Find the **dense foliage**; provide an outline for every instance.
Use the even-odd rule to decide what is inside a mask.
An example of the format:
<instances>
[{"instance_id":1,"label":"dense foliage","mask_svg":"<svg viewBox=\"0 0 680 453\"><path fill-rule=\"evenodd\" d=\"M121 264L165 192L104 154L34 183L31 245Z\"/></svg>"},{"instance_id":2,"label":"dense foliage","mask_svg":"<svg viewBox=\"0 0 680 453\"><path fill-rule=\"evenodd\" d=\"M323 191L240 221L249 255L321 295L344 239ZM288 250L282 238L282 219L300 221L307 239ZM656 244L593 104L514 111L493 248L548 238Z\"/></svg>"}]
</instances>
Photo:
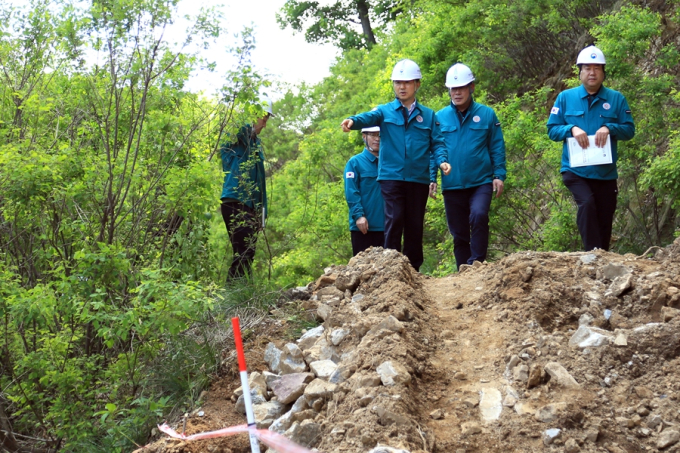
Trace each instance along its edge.
<instances>
[{"instance_id":1,"label":"dense foliage","mask_svg":"<svg viewBox=\"0 0 680 453\"><path fill-rule=\"evenodd\" d=\"M12 452L24 444L53 451L126 451L147 441L152 426L163 415L196 398L219 362L219 348L208 333L227 305L267 300L258 286L223 289L230 252L218 205L223 175L216 156L221 142L262 111L251 102L265 81L249 65L254 38L247 29L233 52L241 61L212 98L192 93L184 86L192 70L215 67L197 56L197 49L213 45L224 34L216 11L200 12L182 33L175 0L100 0L74 6L68 1L34 0L26 7L0 9L0 315L0 445ZM270 279L281 287L308 283L330 264L346 262L352 256L341 174L347 160L363 148L358 133L342 134L341 119L394 99L388 77L395 61L407 57L419 62L425 76L417 99L437 111L449 103L443 81L447 67L459 60L471 66L477 77L476 100L493 106L502 122L508 154L506 193L492 203L492 260L518 250L579 250L572 198L558 177L561 146L548 140L545 122L558 91L579 84L573 63L580 48L595 41L608 57L606 85L625 93L637 124L636 139L620 144L620 191L613 250L638 253L672 240L678 228L680 154L679 5L676 0L643 7L635 2L565 0L469 1L416 0L407 2L370 1L338 3L334 27L300 18L298 31L314 25L313 40L334 42L345 49L327 79L314 86L287 87L262 135L269 170L270 218L257 246L255 281ZM440 196L427 206L424 272L440 275L454 270L452 247ZM358 3L370 6L375 40L360 35L350 16ZM315 2L287 2L290 7Z\"/></svg>"}]
</instances>

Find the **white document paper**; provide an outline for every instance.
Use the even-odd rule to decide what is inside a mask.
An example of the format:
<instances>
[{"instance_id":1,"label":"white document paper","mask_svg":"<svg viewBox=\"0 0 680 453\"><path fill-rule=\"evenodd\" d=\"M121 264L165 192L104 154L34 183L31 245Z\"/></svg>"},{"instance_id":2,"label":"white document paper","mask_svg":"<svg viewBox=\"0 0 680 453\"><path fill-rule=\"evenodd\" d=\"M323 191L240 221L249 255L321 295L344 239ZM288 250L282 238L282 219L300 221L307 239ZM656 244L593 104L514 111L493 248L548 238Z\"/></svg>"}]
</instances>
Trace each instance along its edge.
<instances>
[{"instance_id":1,"label":"white document paper","mask_svg":"<svg viewBox=\"0 0 680 453\"><path fill-rule=\"evenodd\" d=\"M577 167L610 164L612 163L611 141L610 136L607 136L607 140L604 147L600 148L595 146L595 136L588 136L589 142L589 147L584 149L580 146L575 138L568 138L567 142L569 153L569 161L571 167Z\"/></svg>"}]
</instances>

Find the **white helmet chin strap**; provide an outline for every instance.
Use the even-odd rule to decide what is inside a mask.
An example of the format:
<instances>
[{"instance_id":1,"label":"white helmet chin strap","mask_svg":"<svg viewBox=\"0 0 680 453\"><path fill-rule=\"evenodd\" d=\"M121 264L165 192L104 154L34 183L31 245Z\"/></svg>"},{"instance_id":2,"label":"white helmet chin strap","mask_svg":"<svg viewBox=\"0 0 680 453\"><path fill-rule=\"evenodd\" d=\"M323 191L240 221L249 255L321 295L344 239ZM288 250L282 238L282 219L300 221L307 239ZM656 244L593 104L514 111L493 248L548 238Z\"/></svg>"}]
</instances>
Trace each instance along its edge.
<instances>
[{"instance_id":1,"label":"white helmet chin strap","mask_svg":"<svg viewBox=\"0 0 680 453\"><path fill-rule=\"evenodd\" d=\"M372 153L376 151L368 144L368 142L367 138L363 137L362 138L363 140L367 149Z\"/></svg>"}]
</instances>

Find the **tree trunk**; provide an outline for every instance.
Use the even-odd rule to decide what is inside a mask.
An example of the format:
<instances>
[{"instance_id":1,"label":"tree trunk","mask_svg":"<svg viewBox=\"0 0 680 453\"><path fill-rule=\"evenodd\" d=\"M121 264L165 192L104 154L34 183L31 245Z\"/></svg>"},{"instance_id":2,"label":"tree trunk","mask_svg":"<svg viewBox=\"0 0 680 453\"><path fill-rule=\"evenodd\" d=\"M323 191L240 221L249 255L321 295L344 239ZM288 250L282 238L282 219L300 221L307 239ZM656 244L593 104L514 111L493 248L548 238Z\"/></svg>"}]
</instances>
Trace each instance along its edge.
<instances>
[{"instance_id":1,"label":"tree trunk","mask_svg":"<svg viewBox=\"0 0 680 453\"><path fill-rule=\"evenodd\" d=\"M369 16L369 8L368 4L366 0L357 0L356 5L359 16L361 22L363 33L366 39L368 49L370 49L376 42L372 29Z\"/></svg>"}]
</instances>

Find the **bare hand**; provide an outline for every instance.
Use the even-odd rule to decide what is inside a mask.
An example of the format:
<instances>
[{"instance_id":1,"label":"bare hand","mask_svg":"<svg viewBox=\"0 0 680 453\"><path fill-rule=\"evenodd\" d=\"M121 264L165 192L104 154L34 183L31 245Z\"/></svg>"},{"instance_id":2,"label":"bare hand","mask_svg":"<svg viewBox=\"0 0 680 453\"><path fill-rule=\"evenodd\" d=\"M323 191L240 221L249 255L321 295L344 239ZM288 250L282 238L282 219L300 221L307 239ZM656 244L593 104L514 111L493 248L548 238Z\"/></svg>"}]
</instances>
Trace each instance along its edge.
<instances>
[{"instance_id":1,"label":"bare hand","mask_svg":"<svg viewBox=\"0 0 680 453\"><path fill-rule=\"evenodd\" d=\"M572 136L576 139L581 148L586 149L589 147L589 140L586 132L580 128L576 126L574 126L571 131L572 132Z\"/></svg>"},{"instance_id":2,"label":"bare hand","mask_svg":"<svg viewBox=\"0 0 680 453\"><path fill-rule=\"evenodd\" d=\"M432 199L436 199L437 189L437 183L433 183L435 182L431 183L430 182L429 191L429 195Z\"/></svg>"},{"instance_id":3,"label":"bare hand","mask_svg":"<svg viewBox=\"0 0 680 453\"><path fill-rule=\"evenodd\" d=\"M350 132L351 129L350 129L354 123L353 120L348 118L342 121L341 125L343 132Z\"/></svg>"},{"instance_id":4,"label":"bare hand","mask_svg":"<svg viewBox=\"0 0 680 453\"><path fill-rule=\"evenodd\" d=\"M445 162L440 165L440 168L445 176L449 174L451 170L451 166L450 164Z\"/></svg>"},{"instance_id":5,"label":"bare hand","mask_svg":"<svg viewBox=\"0 0 680 453\"><path fill-rule=\"evenodd\" d=\"M606 126L602 126L596 133L595 136L595 146L601 148L605 146L608 137L610 132L608 128Z\"/></svg>"},{"instance_id":6,"label":"bare hand","mask_svg":"<svg viewBox=\"0 0 680 453\"><path fill-rule=\"evenodd\" d=\"M366 217L361 216L356 222L356 224L359 229L363 234L367 234L369 227Z\"/></svg>"},{"instance_id":7,"label":"bare hand","mask_svg":"<svg viewBox=\"0 0 680 453\"><path fill-rule=\"evenodd\" d=\"M493 182L493 191L496 192L495 198L498 198L502 193L504 189L504 183L502 180L498 179L494 179Z\"/></svg>"}]
</instances>

